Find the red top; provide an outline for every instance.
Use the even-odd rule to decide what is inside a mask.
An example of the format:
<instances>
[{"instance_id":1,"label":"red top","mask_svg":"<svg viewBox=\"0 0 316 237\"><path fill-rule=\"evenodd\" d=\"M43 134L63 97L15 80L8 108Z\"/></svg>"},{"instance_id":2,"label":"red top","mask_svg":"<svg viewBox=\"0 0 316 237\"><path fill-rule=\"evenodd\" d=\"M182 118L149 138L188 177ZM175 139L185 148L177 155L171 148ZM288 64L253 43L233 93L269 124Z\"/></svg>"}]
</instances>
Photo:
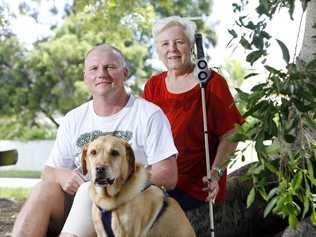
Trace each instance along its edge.
<instances>
[{"instance_id":1,"label":"red top","mask_svg":"<svg viewBox=\"0 0 316 237\"><path fill-rule=\"evenodd\" d=\"M177 161L178 169L178 180L177 187L192 197L199 200L205 200L207 196L207 192L202 191L203 186L202 177L206 175L206 169L203 122L202 110L201 91L199 84L187 92L175 94L167 91L165 80L168 72L163 72L154 76L146 82L144 93L144 98L158 105L164 111L170 122L175 143L179 153ZM212 78L207 84L205 92L206 96L210 157L212 163L214 159L219 141L219 136L224 134L234 128L234 123L242 124L244 121L235 105L227 84L224 78L217 73L213 71ZM220 189L216 199L223 202L226 188L226 175L219 180Z\"/></svg>"}]
</instances>

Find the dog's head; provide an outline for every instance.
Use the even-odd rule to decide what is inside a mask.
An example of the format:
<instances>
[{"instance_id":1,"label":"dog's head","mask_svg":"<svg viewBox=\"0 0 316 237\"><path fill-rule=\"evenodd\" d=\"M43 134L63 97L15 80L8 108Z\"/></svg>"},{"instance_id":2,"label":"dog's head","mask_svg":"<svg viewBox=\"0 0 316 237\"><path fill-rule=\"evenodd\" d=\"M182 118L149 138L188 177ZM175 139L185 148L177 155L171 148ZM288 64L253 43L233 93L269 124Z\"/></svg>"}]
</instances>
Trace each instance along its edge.
<instances>
[{"instance_id":1,"label":"dog's head","mask_svg":"<svg viewBox=\"0 0 316 237\"><path fill-rule=\"evenodd\" d=\"M84 176L90 169L91 181L94 185L101 187L121 186L135 170L135 160L133 151L130 145L124 140L114 136L107 135L105 136L101 136L96 139L92 142L84 147L82 154L81 161L82 165L82 169Z\"/></svg>"}]
</instances>

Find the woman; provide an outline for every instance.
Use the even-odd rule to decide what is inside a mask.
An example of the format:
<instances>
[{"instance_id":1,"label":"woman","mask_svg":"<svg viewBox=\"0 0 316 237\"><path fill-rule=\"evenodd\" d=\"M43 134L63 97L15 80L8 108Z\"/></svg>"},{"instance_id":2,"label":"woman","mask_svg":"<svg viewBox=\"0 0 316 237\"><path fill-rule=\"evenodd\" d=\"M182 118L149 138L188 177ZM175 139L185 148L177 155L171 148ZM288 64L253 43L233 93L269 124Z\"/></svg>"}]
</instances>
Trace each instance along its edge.
<instances>
[{"instance_id":1,"label":"woman","mask_svg":"<svg viewBox=\"0 0 316 237\"><path fill-rule=\"evenodd\" d=\"M176 189L169 194L175 197L186 212L198 235L208 235L206 226L203 230L201 221L208 222L208 200L224 201L224 197L226 186L226 174L225 167L230 155L235 149L237 144L233 144L228 141L228 137L233 133L235 123L242 124L243 120L234 103L233 98L223 77L213 71L206 87L206 97L209 141L211 165L211 174L212 178L209 183L206 177L206 169L201 95L199 83L194 74L195 67L192 61L192 54L194 43L195 24L187 19L175 15L156 22L152 30L156 48L160 59L168 70L152 77L146 83L144 91L144 98L160 106L167 116L171 125L174 139L179 153L177 161L178 169L178 181Z\"/></svg>"}]
</instances>

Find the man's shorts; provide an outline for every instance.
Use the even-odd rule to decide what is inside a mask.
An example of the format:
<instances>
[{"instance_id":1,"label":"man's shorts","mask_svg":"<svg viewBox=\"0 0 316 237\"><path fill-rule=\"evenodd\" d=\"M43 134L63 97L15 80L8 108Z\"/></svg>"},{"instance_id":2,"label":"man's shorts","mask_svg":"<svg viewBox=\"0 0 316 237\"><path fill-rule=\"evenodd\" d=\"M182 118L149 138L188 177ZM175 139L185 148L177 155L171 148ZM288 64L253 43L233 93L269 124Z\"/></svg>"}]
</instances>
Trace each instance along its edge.
<instances>
[{"instance_id":1,"label":"man's shorts","mask_svg":"<svg viewBox=\"0 0 316 237\"><path fill-rule=\"evenodd\" d=\"M70 211L73 204L74 199L74 195L71 195L65 192L64 193L64 218L63 223L65 223Z\"/></svg>"}]
</instances>

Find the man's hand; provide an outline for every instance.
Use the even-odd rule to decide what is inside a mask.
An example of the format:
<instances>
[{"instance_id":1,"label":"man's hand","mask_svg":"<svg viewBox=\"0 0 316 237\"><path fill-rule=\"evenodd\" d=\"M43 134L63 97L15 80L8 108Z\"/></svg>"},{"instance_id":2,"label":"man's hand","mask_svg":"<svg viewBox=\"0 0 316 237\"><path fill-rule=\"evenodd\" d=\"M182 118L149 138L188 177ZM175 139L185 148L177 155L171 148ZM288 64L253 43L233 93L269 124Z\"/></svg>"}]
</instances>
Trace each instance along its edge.
<instances>
[{"instance_id":1,"label":"man's hand","mask_svg":"<svg viewBox=\"0 0 316 237\"><path fill-rule=\"evenodd\" d=\"M85 182L85 180L83 176L80 172L79 170L72 170L64 168L58 168L50 167L46 166L42 174L42 179L50 181L59 183L61 187L65 192L69 194L74 195L81 184Z\"/></svg>"},{"instance_id":2,"label":"man's hand","mask_svg":"<svg viewBox=\"0 0 316 237\"><path fill-rule=\"evenodd\" d=\"M83 175L78 171L74 170L62 170L60 173L59 182L62 188L65 192L69 194L74 195L81 184L85 182Z\"/></svg>"}]
</instances>

